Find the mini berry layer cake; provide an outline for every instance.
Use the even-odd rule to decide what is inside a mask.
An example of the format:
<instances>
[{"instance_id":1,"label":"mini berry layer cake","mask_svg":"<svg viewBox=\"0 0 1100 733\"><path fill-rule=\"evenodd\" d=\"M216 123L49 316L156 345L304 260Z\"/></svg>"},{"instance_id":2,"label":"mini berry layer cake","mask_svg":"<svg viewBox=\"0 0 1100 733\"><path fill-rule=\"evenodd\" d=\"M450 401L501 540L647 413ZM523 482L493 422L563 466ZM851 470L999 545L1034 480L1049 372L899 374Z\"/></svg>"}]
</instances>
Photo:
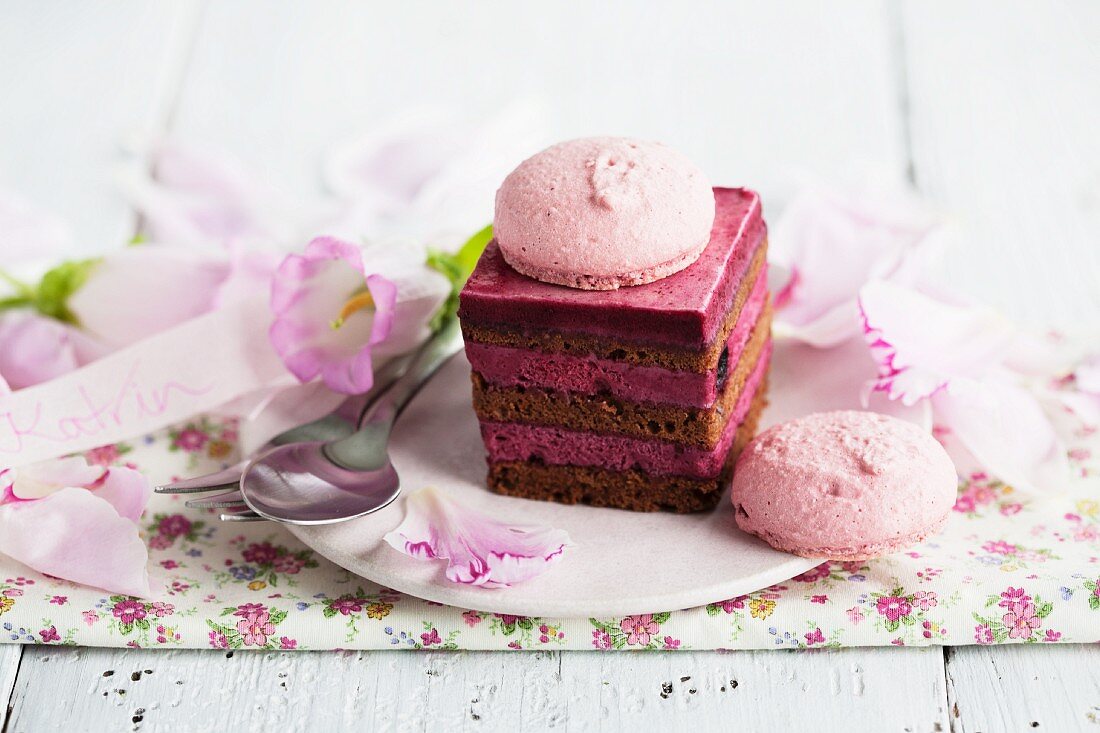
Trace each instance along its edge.
<instances>
[{"instance_id":1,"label":"mini berry layer cake","mask_svg":"<svg viewBox=\"0 0 1100 733\"><path fill-rule=\"evenodd\" d=\"M708 242L694 261L678 271L647 283L613 289L580 289L533 279L511 266L499 242L490 243L461 294L459 315L473 374L473 399L489 458L489 487L498 493L529 498L647 511L691 512L714 507L728 483L735 458L753 436L766 399L771 313L766 279L766 232L758 196L749 190L716 188L713 192L715 211Z\"/></svg>"}]
</instances>

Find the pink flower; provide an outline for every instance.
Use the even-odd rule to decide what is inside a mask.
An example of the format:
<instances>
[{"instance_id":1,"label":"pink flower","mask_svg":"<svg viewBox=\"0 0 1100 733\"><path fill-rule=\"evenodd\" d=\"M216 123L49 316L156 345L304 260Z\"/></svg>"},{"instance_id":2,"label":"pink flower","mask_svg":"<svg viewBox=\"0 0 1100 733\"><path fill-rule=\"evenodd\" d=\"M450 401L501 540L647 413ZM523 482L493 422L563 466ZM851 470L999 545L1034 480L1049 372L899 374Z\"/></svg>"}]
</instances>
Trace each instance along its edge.
<instances>
[{"instance_id":1,"label":"pink flower","mask_svg":"<svg viewBox=\"0 0 1100 733\"><path fill-rule=\"evenodd\" d=\"M110 466L120 459L121 455L117 445L112 444L91 449L83 454L90 464L106 467Z\"/></svg>"},{"instance_id":2,"label":"pink flower","mask_svg":"<svg viewBox=\"0 0 1100 733\"><path fill-rule=\"evenodd\" d=\"M424 488L407 496L405 517L400 525L383 538L394 549L418 559L447 559L446 578L453 582L491 587L508 586L539 575L560 559L570 539L564 531L545 527L517 526L500 521L459 504L436 489Z\"/></svg>"},{"instance_id":3,"label":"pink flower","mask_svg":"<svg viewBox=\"0 0 1100 733\"><path fill-rule=\"evenodd\" d=\"M8 383L11 389L20 389L51 380L95 360L107 352L107 348L82 331L66 323L26 310L0 312L0 377Z\"/></svg>"},{"instance_id":4,"label":"pink flower","mask_svg":"<svg viewBox=\"0 0 1100 733\"><path fill-rule=\"evenodd\" d=\"M811 596L810 601L811 603L820 604L824 604L828 601L828 596L823 594L819 594Z\"/></svg>"},{"instance_id":5,"label":"pink flower","mask_svg":"<svg viewBox=\"0 0 1100 733\"><path fill-rule=\"evenodd\" d=\"M123 594L144 596L150 593L147 571L148 552L138 533L137 522L151 493L151 486L140 473L129 468L92 466L82 457L70 457L13 469L0 470L0 552L45 574Z\"/></svg>"},{"instance_id":6,"label":"pink flower","mask_svg":"<svg viewBox=\"0 0 1100 733\"><path fill-rule=\"evenodd\" d=\"M237 160L218 152L191 147L167 138L149 148L148 173L136 172L120 178L120 184L131 205L141 214L144 224L154 239L181 245L192 249L232 244L281 244L291 240L295 230L292 202L283 199L279 193L264 186L261 178Z\"/></svg>"},{"instance_id":7,"label":"pink flower","mask_svg":"<svg viewBox=\"0 0 1100 733\"><path fill-rule=\"evenodd\" d=\"M169 536L161 534L157 534L150 537L148 541L148 545L150 549L159 550L163 550L172 546L173 542L173 538Z\"/></svg>"},{"instance_id":8,"label":"pink flower","mask_svg":"<svg viewBox=\"0 0 1100 733\"><path fill-rule=\"evenodd\" d=\"M298 648L298 641L285 636L280 637L280 649L287 650L292 650Z\"/></svg>"},{"instance_id":9,"label":"pink flower","mask_svg":"<svg viewBox=\"0 0 1100 733\"><path fill-rule=\"evenodd\" d=\"M161 519L157 526L157 530L159 534L169 537L176 537L188 535L192 530L192 522L182 514L171 514Z\"/></svg>"},{"instance_id":10,"label":"pink flower","mask_svg":"<svg viewBox=\"0 0 1100 733\"><path fill-rule=\"evenodd\" d=\"M167 560L163 560L159 563L162 568L170 570L175 569L181 567L179 563L174 560L169 559Z\"/></svg>"},{"instance_id":11,"label":"pink flower","mask_svg":"<svg viewBox=\"0 0 1100 733\"><path fill-rule=\"evenodd\" d=\"M807 646L812 646L817 643L824 643L825 639L821 630L819 627L814 629L814 631L804 634Z\"/></svg>"},{"instance_id":12,"label":"pink flower","mask_svg":"<svg viewBox=\"0 0 1100 733\"><path fill-rule=\"evenodd\" d=\"M237 623L237 630L241 635L244 646L262 646L266 644L269 636L275 632L275 625L270 622L270 616L266 611L249 613L248 616Z\"/></svg>"},{"instance_id":13,"label":"pink flower","mask_svg":"<svg viewBox=\"0 0 1100 733\"><path fill-rule=\"evenodd\" d=\"M939 224L938 217L910 195L902 192L883 193L887 188L870 182L844 191L834 186L807 187L790 203L771 234L772 250L770 258L781 268L790 269L790 280L775 294L777 330L817 347L835 346L859 333L856 299L861 287L870 279L888 279L911 283L919 273L919 264L935 249L932 234Z\"/></svg>"},{"instance_id":14,"label":"pink flower","mask_svg":"<svg viewBox=\"0 0 1100 733\"><path fill-rule=\"evenodd\" d=\"M208 637L210 646L217 649L225 649L229 647L228 639L224 633L213 630L209 632Z\"/></svg>"},{"instance_id":15,"label":"pink flower","mask_svg":"<svg viewBox=\"0 0 1100 733\"><path fill-rule=\"evenodd\" d=\"M910 615L912 608L910 603L905 597L893 596L885 596L878 599L876 605L876 609L879 614L884 616L890 621L897 621L903 617Z\"/></svg>"},{"instance_id":16,"label":"pink flower","mask_svg":"<svg viewBox=\"0 0 1100 733\"><path fill-rule=\"evenodd\" d=\"M825 579L830 576L830 563L827 561L794 577L793 580L797 581L810 583Z\"/></svg>"},{"instance_id":17,"label":"pink flower","mask_svg":"<svg viewBox=\"0 0 1100 733\"><path fill-rule=\"evenodd\" d=\"M865 619L863 612L859 607L852 607L845 612L849 620L853 625L857 625Z\"/></svg>"},{"instance_id":18,"label":"pink flower","mask_svg":"<svg viewBox=\"0 0 1100 733\"><path fill-rule=\"evenodd\" d=\"M192 428L181 430L173 442L174 446L186 452L200 452L204 447L209 439L209 436L202 432Z\"/></svg>"},{"instance_id":19,"label":"pink flower","mask_svg":"<svg viewBox=\"0 0 1100 733\"><path fill-rule=\"evenodd\" d=\"M713 604L728 614L732 614L735 610L744 609L746 600L749 596L744 595L721 601Z\"/></svg>"},{"instance_id":20,"label":"pink flower","mask_svg":"<svg viewBox=\"0 0 1100 733\"><path fill-rule=\"evenodd\" d=\"M304 384L320 376L329 389L346 394L358 394L368 391L373 383L372 348L387 338L393 325L397 291L395 284L380 275L365 275L361 251L350 244L331 238L317 238L310 242L303 255L290 254L277 269L272 285L271 306L275 318L270 330L271 343L290 371Z\"/></svg>"},{"instance_id":21,"label":"pink flower","mask_svg":"<svg viewBox=\"0 0 1100 733\"><path fill-rule=\"evenodd\" d=\"M938 601L936 593L931 591L917 591L913 597L913 601L920 610L926 611L938 605Z\"/></svg>"},{"instance_id":22,"label":"pink flower","mask_svg":"<svg viewBox=\"0 0 1100 733\"><path fill-rule=\"evenodd\" d=\"M1019 503L1009 503L1001 506L1000 513L1004 516L1012 516L1019 513L1023 509L1023 505Z\"/></svg>"},{"instance_id":23,"label":"pink flower","mask_svg":"<svg viewBox=\"0 0 1100 733\"><path fill-rule=\"evenodd\" d=\"M481 623L482 619L481 615L475 611L469 610L462 613L462 615L465 622L468 626L473 627Z\"/></svg>"},{"instance_id":24,"label":"pink flower","mask_svg":"<svg viewBox=\"0 0 1100 733\"><path fill-rule=\"evenodd\" d=\"M976 503L973 494L968 491L959 496L954 506L954 510L961 513L973 513L976 509Z\"/></svg>"},{"instance_id":25,"label":"pink flower","mask_svg":"<svg viewBox=\"0 0 1100 733\"><path fill-rule=\"evenodd\" d=\"M1017 603L1030 601L1031 597L1027 594L1023 588L1009 587L999 595L1001 599L998 604L1000 607L1009 608Z\"/></svg>"},{"instance_id":26,"label":"pink flower","mask_svg":"<svg viewBox=\"0 0 1100 733\"><path fill-rule=\"evenodd\" d=\"M653 620L652 614L641 614L643 615L628 616L621 620L620 627L623 633L627 635L627 645L648 645L652 636L658 632L659 624Z\"/></svg>"},{"instance_id":27,"label":"pink flower","mask_svg":"<svg viewBox=\"0 0 1100 733\"><path fill-rule=\"evenodd\" d=\"M43 643L48 643L62 640L55 626L51 625L48 629L43 629L39 631L39 634Z\"/></svg>"},{"instance_id":28,"label":"pink flower","mask_svg":"<svg viewBox=\"0 0 1100 733\"><path fill-rule=\"evenodd\" d=\"M1032 602L1019 601L1014 603L1010 611L1002 617L1002 621L1009 630L1008 638L1026 639L1031 637L1033 630L1038 628L1041 624L1041 619L1035 614L1036 608Z\"/></svg>"},{"instance_id":29,"label":"pink flower","mask_svg":"<svg viewBox=\"0 0 1100 733\"><path fill-rule=\"evenodd\" d=\"M241 270L262 264L251 259L246 262L229 257L221 251L209 251L181 246L149 244L112 251L95 265L84 284L69 298L69 306L86 332L99 341L115 348L131 344L218 308L225 303L242 297ZM252 293L263 293L274 265L270 255L255 255L265 263L266 274L254 279L249 288Z\"/></svg>"},{"instance_id":30,"label":"pink flower","mask_svg":"<svg viewBox=\"0 0 1100 733\"><path fill-rule=\"evenodd\" d=\"M592 632L593 639L592 644L596 649L605 650L610 649L612 645L609 633L606 631L598 629Z\"/></svg>"},{"instance_id":31,"label":"pink flower","mask_svg":"<svg viewBox=\"0 0 1100 733\"><path fill-rule=\"evenodd\" d=\"M174 605L158 601L151 604L151 610L156 617L160 618L172 615L174 612Z\"/></svg>"},{"instance_id":32,"label":"pink flower","mask_svg":"<svg viewBox=\"0 0 1100 733\"><path fill-rule=\"evenodd\" d=\"M664 636L662 648L666 650L674 650L679 649L681 645L681 641L670 636Z\"/></svg>"},{"instance_id":33,"label":"pink flower","mask_svg":"<svg viewBox=\"0 0 1100 733\"><path fill-rule=\"evenodd\" d=\"M12 191L0 191L0 249L4 254L4 266L56 258L71 250L73 239L72 231L70 226L32 201Z\"/></svg>"},{"instance_id":34,"label":"pink flower","mask_svg":"<svg viewBox=\"0 0 1100 733\"><path fill-rule=\"evenodd\" d=\"M50 600L50 604L57 605L61 606L67 604L68 598L65 596L54 595Z\"/></svg>"},{"instance_id":35,"label":"pink flower","mask_svg":"<svg viewBox=\"0 0 1100 733\"><path fill-rule=\"evenodd\" d=\"M245 618L258 613L266 612L267 609L265 605L258 603L246 603L241 605L234 611L233 616Z\"/></svg>"},{"instance_id":36,"label":"pink flower","mask_svg":"<svg viewBox=\"0 0 1100 733\"><path fill-rule=\"evenodd\" d=\"M437 629L433 627L429 632L420 634L422 642L424 647L429 647L433 645L442 643Z\"/></svg>"},{"instance_id":37,"label":"pink flower","mask_svg":"<svg viewBox=\"0 0 1100 733\"><path fill-rule=\"evenodd\" d=\"M145 618L147 614L144 604L139 601L133 600L123 600L116 603L112 609L112 615L119 620L121 624L128 625Z\"/></svg>"},{"instance_id":38,"label":"pink flower","mask_svg":"<svg viewBox=\"0 0 1100 733\"><path fill-rule=\"evenodd\" d=\"M268 542L250 544L242 553L242 558L247 562L254 563L260 565L270 565L275 561L280 551L275 546Z\"/></svg>"},{"instance_id":39,"label":"pink flower","mask_svg":"<svg viewBox=\"0 0 1100 733\"><path fill-rule=\"evenodd\" d=\"M999 539L998 541L991 541L983 544L982 549L986 552L994 554L1008 555L1015 554L1017 550L1016 546Z\"/></svg>"},{"instance_id":40,"label":"pink flower","mask_svg":"<svg viewBox=\"0 0 1100 733\"><path fill-rule=\"evenodd\" d=\"M299 573L301 569L305 566L305 560L291 554L284 554L276 558L273 564L273 568L276 572L291 575Z\"/></svg>"},{"instance_id":41,"label":"pink flower","mask_svg":"<svg viewBox=\"0 0 1100 733\"><path fill-rule=\"evenodd\" d=\"M91 626L98 622L100 618L99 614L94 611L90 610L86 610L81 613L83 619L87 626Z\"/></svg>"},{"instance_id":42,"label":"pink flower","mask_svg":"<svg viewBox=\"0 0 1100 733\"><path fill-rule=\"evenodd\" d=\"M344 596L333 601L331 607L336 611L345 616L362 611L365 600L349 596Z\"/></svg>"}]
</instances>

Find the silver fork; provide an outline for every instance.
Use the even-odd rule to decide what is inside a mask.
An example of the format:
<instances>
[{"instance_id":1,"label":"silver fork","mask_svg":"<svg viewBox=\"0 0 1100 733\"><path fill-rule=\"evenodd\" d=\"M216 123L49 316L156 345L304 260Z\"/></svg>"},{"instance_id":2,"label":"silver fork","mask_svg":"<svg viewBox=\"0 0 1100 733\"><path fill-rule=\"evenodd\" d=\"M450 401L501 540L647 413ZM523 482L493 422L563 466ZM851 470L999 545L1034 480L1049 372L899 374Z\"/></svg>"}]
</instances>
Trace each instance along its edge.
<instances>
[{"instance_id":1,"label":"silver fork","mask_svg":"<svg viewBox=\"0 0 1100 733\"><path fill-rule=\"evenodd\" d=\"M219 490L223 493L187 500L184 506L201 509L210 508L226 509L219 517L224 521L259 521L264 519L247 508L239 490L240 480L252 457L250 457L226 468L200 476L159 485L155 489L155 493L189 495ZM403 375L414 357L410 354L387 361L375 375L374 385L363 397L357 419L353 422L334 414L327 415L312 422L289 429L271 439L268 443L256 451L257 455L280 445L306 441L329 441L352 435L373 403Z\"/></svg>"}]
</instances>

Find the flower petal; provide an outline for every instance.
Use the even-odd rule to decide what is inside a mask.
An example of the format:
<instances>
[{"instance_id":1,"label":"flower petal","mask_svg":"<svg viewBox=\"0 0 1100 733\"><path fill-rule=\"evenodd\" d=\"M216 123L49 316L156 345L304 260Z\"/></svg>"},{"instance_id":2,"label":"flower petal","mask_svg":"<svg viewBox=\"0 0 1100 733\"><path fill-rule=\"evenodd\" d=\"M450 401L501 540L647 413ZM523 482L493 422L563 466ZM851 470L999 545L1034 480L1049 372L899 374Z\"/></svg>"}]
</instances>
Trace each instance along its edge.
<instances>
[{"instance_id":1,"label":"flower petal","mask_svg":"<svg viewBox=\"0 0 1100 733\"><path fill-rule=\"evenodd\" d=\"M128 345L209 311L216 305L222 285L230 275L231 267L225 256L169 246L150 245L119 249L107 255L92 271L87 281L70 297L69 306L85 330L112 347Z\"/></svg>"},{"instance_id":2,"label":"flower petal","mask_svg":"<svg viewBox=\"0 0 1100 733\"><path fill-rule=\"evenodd\" d=\"M92 466L81 455L46 461L12 470L12 492L16 498L23 500L39 499L67 487L87 488L99 483L106 473L105 469L99 466Z\"/></svg>"},{"instance_id":3,"label":"flower petal","mask_svg":"<svg viewBox=\"0 0 1100 733\"><path fill-rule=\"evenodd\" d=\"M19 389L50 380L75 369L103 355L107 348L79 330L59 321L27 311L0 313L0 373L13 389Z\"/></svg>"},{"instance_id":4,"label":"flower petal","mask_svg":"<svg viewBox=\"0 0 1100 733\"><path fill-rule=\"evenodd\" d=\"M865 337L878 366L879 375L872 388L910 405L941 390L954 376L979 376L1004 354L1014 338L1015 330L1009 321L988 307L967 307L947 304L904 286L876 279L860 289L859 306Z\"/></svg>"},{"instance_id":5,"label":"flower petal","mask_svg":"<svg viewBox=\"0 0 1100 733\"><path fill-rule=\"evenodd\" d=\"M0 552L40 572L113 592L146 597L151 595L147 570L148 553L134 522L120 516L110 504L84 489L66 488L43 499L0 506Z\"/></svg>"},{"instance_id":6,"label":"flower petal","mask_svg":"<svg viewBox=\"0 0 1100 733\"><path fill-rule=\"evenodd\" d=\"M1004 375L988 375L980 381L965 377L956 377L944 388L931 397L937 425L960 443L987 472L1024 491L1061 491L1065 489L1069 471L1065 448L1035 397L1027 390L1013 383Z\"/></svg>"},{"instance_id":7,"label":"flower petal","mask_svg":"<svg viewBox=\"0 0 1100 733\"><path fill-rule=\"evenodd\" d=\"M551 564L559 560L570 541L565 531L544 527L510 525L459 505L434 489L426 488L409 495L406 500L406 514L402 523L384 538L393 548L417 559L447 559L446 578L453 582L488 587L505 587L534 577L546 571Z\"/></svg>"},{"instance_id":8,"label":"flower petal","mask_svg":"<svg viewBox=\"0 0 1100 733\"><path fill-rule=\"evenodd\" d=\"M119 515L134 522L139 520L152 494L152 486L143 474L136 470L121 466L112 466L107 471L100 486L94 490L95 495L113 506Z\"/></svg>"},{"instance_id":9,"label":"flower petal","mask_svg":"<svg viewBox=\"0 0 1100 733\"><path fill-rule=\"evenodd\" d=\"M25 198L10 191L0 191L0 252L4 252L3 265L8 268L21 263L47 261L58 259L71 249L73 238L69 227Z\"/></svg>"},{"instance_id":10,"label":"flower petal","mask_svg":"<svg viewBox=\"0 0 1100 733\"><path fill-rule=\"evenodd\" d=\"M299 215L288 202L260 184L260 179L239 162L228 156L187 146L172 140L164 140L150 149L149 173L129 173L118 180L123 192L143 218L146 227L154 239L175 245L196 246L222 245L232 243L264 244L293 241L294 221Z\"/></svg>"},{"instance_id":11,"label":"flower petal","mask_svg":"<svg viewBox=\"0 0 1100 733\"><path fill-rule=\"evenodd\" d=\"M940 224L938 217L907 192L883 193L886 189L867 185L845 190L834 187L815 186L806 189L791 202L770 233L770 259L792 273L785 286L777 292L777 332L820 347L831 346L860 333L855 301L860 288L871 278L895 278L908 283L920 275L924 260L936 253L940 239L930 236Z\"/></svg>"},{"instance_id":12,"label":"flower petal","mask_svg":"<svg viewBox=\"0 0 1100 733\"><path fill-rule=\"evenodd\" d=\"M398 235L442 245L458 244L492 217L493 193L515 163L542 147L545 111L533 100L522 100L497 113L481 119L468 119L456 111L438 108L413 110L377 125L356 139L335 149L325 164L325 183L343 201L337 216L321 228L326 232L351 238Z\"/></svg>"}]
</instances>

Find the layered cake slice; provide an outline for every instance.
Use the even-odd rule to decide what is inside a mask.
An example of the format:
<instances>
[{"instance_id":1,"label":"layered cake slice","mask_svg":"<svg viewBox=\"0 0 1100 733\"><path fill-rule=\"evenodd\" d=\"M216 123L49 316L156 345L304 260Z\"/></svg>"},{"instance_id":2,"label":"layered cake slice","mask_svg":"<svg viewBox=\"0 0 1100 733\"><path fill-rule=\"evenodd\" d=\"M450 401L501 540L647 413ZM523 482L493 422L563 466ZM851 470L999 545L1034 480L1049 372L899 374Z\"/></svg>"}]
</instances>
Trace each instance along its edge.
<instances>
[{"instance_id":1,"label":"layered cake slice","mask_svg":"<svg viewBox=\"0 0 1100 733\"><path fill-rule=\"evenodd\" d=\"M641 510L694 511L714 507L728 482L735 457L753 435L765 398L770 350L770 309L766 281L766 237L758 195L743 189L710 189L698 169L668 149L648 143L600 138L562 144L584 148L561 153L559 145L522 164L498 192L496 234L461 293L459 310L473 382L473 398L489 460L489 487L496 492L522 497ZM626 173L609 177L601 175L617 165ZM530 169L530 163L550 154L551 161Z\"/></svg>"}]
</instances>

